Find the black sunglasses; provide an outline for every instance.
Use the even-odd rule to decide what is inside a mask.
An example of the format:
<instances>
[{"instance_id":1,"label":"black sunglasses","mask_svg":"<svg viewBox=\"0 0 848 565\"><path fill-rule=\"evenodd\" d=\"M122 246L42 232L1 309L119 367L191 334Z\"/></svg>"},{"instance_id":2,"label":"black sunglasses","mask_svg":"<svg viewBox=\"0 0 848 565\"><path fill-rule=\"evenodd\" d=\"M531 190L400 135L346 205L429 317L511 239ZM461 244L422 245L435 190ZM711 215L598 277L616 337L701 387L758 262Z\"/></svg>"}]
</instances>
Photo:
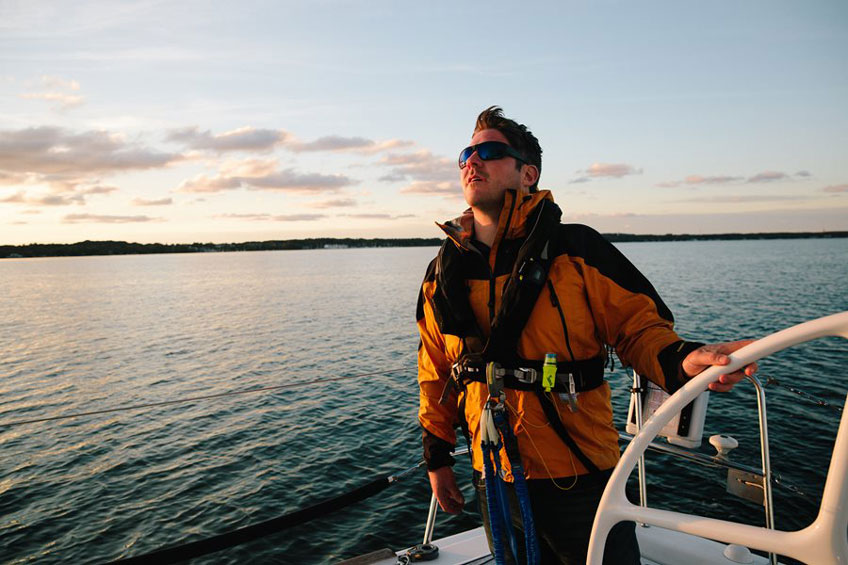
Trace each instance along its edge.
<instances>
[{"instance_id":1,"label":"black sunglasses","mask_svg":"<svg viewBox=\"0 0 848 565\"><path fill-rule=\"evenodd\" d=\"M460 170L465 167L468 159L476 152L481 160L485 161L502 159L508 156L512 157L523 163L528 163L527 159L520 153L505 143L497 141L488 141L467 147L461 151L458 161Z\"/></svg>"}]
</instances>

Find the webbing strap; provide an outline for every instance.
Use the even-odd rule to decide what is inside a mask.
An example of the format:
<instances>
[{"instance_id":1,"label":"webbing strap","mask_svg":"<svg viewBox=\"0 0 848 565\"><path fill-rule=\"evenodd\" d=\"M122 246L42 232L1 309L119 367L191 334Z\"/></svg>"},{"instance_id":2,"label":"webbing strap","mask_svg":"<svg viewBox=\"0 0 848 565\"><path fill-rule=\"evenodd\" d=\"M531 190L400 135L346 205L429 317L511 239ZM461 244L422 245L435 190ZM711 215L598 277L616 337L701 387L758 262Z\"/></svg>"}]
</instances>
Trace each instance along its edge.
<instances>
[{"instance_id":1,"label":"webbing strap","mask_svg":"<svg viewBox=\"0 0 848 565\"><path fill-rule=\"evenodd\" d=\"M541 389L537 389L536 392L542 407L552 427L556 433L589 472L595 474L600 473L599 469L582 451L563 425L560 419L556 408L549 397L541 390Z\"/></svg>"},{"instance_id":2,"label":"webbing strap","mask_svg":"<svg viewBox=\"0 0 848 565\"><path fill-rule=\"evenodd\" d=\"M552 390L556 392L570 393L567 380L567 375L572 375L574 380L576 392L583 392L595 389L603 384L604 359L600 357L572 362L558 362L557 367L557 381ZM503 388L527 391L539 389L542 375L542 361L534 361L519 359L516 366L507 368L498 367L507 371L500 378ZM468 360L457 363L453 378L461 381L457 384L463 385L466 381L477 382L486 382L484 364L473 360ZM526 369L533 369L536 373L536 381L528 382Z\"/></svg>"}]
</instances>

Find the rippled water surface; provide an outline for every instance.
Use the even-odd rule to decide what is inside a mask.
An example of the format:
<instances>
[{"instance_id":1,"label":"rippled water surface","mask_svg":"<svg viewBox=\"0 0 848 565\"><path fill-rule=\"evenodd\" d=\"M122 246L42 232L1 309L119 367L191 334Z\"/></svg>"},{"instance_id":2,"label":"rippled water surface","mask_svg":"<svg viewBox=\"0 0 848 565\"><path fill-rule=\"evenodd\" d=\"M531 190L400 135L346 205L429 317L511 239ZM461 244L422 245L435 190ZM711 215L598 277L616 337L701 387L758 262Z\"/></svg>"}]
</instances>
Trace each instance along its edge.
<instances>
[{"instance_id":1,"label":"rippled water surface","mask_svg":"<svg viewBox=\"0 0 848 565\"><path fill-rule=\"evenodd\" d=\"M255 388L311 382L308 386L0 428L0 560L4 563L104 562L218 534L285 514L414 465L420 457L415 370L416 333L414 315L417 287L435 248L404 248L3 260L0 272L0 424ZM848 308L848 239L825 240L644 243L618 245L655 285L676 316L678 330L685 337L707 341L761 336L788 325ZM420 472L370 499L327 518L203 559L197 563L325 563L388 546L396 549L421 541L428 500L427 482ZM839 415L772 385L768 390L773 467L796 490L776 489L778 527L791 530L808 524L815 514ZM655 505L762 523L760 508L724 495L721 472L686 467L657 457L649 458L649 500ZM845 392L846 344L833 338L794 349L762 363L762 373L841 406ZM729 395L712 395L705 433L731 433L742 443L734 457L753 466L758 460L754 398L748 385ZM627 379L620 367L611 375L618 422L626 417ZM436 535L446 535L478 524L475 513L456 517L440 516ZM465 460L456 467L462 478L470 474Z\"/></svg>"}]
</instances>

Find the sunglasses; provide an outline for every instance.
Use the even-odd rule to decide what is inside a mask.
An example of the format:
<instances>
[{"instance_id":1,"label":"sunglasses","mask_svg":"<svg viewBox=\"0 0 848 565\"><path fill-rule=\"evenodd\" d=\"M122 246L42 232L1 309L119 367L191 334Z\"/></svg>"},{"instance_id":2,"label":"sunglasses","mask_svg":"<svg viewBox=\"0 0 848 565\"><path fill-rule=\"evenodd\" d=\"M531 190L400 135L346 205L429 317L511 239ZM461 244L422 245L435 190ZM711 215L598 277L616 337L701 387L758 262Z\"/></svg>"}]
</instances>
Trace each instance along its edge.
<instances>
[{"instance_id":1,"label":"sunglasses","mask_svg":"<svg viewBox=\"0 0 848 565\"><path fill-rule=\"evenodd\" d=\"M514 158L523 163L528 163L527 159L520 153L505 143L497 141L487 141L476 145L469 146L462 150L459 156L458 163L460 169L465 167L469 158L476 152L481 160L485 161L494 160L498 160L509 156Z\"/></svg>"}]
</instances>

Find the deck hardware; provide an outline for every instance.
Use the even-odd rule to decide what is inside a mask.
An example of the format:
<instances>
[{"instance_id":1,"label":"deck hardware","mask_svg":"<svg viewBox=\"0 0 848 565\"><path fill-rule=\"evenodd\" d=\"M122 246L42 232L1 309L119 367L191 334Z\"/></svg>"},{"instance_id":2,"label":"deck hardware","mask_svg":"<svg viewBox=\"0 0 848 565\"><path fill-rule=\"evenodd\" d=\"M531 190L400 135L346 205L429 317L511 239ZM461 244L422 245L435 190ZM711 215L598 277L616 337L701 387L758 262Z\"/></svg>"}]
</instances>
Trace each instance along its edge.
<instances>
[{"instance_id":1,"label":"deck hardware","mask_svg":"<svg viewBox=\"0 0 848 565\"><path fill-rule=\"evenodd\" d=\"M397 563L400 565L405 565L409 563L413 563L427 561L431 561L437 559L439 551L438 547L429 543L415 545L414 546L398 557Z\"/></svg>"},{"instance_id":2,"label":"deck hardware","mask_svg":"<svg viewBox=\"0 0 848 565\"><path fill-rule=\"evenodd\" d=\"M709 442L717 451L717 455L719 458L728 459L730 453L733 449L737 448L739 444L737 440L733 437L721 434L716 434L709 437Z\"/></svg>"}]
</instances>

